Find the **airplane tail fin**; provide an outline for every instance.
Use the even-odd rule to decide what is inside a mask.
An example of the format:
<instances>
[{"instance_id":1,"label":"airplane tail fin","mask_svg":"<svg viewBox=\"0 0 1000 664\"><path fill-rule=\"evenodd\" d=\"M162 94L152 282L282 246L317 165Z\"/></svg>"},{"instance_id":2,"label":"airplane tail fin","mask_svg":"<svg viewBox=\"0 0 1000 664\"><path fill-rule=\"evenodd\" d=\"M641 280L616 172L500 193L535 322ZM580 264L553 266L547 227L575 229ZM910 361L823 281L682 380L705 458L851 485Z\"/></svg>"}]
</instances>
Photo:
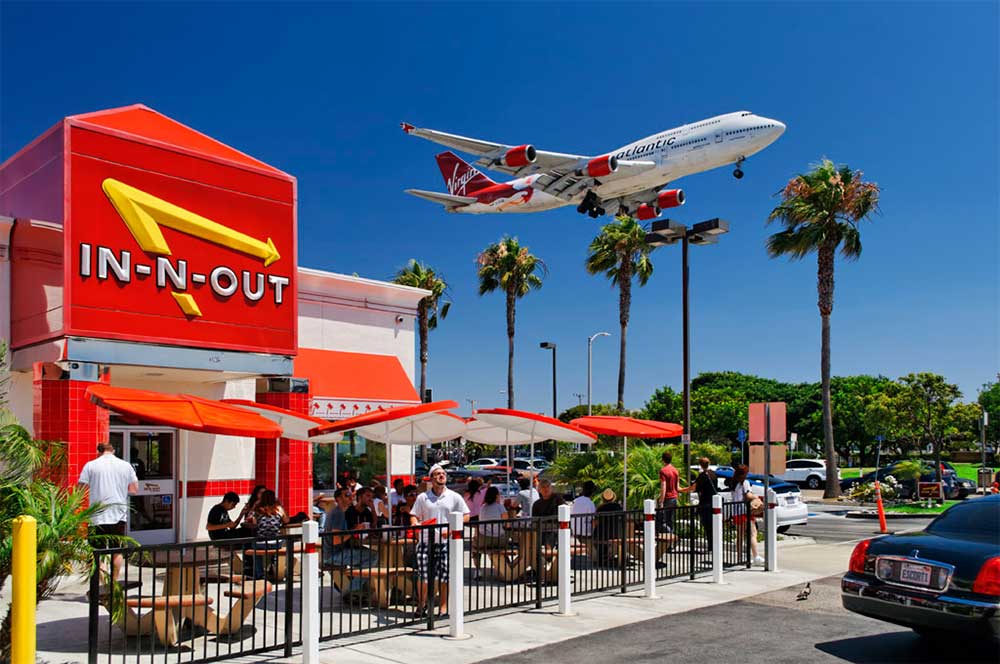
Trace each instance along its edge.
<instances>
[{"instance_id":1,"label":"airplane tail fin","mask_svg":"<svg viewBox=\"0 0 1000 664\"><path fill-rule=\"evenodd\" d=\"M494 181L450 151L435 155L449 194L459 196L467 196L477 191L496 184Z\"/></svg>"}]
</instances>

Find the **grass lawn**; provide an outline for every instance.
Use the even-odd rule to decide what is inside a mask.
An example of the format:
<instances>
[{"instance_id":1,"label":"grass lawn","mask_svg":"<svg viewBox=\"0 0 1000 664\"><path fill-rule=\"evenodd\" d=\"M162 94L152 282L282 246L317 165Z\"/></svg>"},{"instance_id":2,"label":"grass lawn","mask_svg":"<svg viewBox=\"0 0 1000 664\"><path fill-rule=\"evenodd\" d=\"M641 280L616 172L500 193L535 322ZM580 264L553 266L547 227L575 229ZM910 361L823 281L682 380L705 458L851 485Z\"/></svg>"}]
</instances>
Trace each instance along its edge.
<instances>
[{"instance_id":1,"label":"grass lawn","mask_svg":"<svg viewBox=\"0 0 1000 664\"><path fill-rule=\"evenodd\" d=\"M952 500L946 500L942 505L935 504L930 509L926 508L925 504L919 504L887 507L885 512L890 513L921 514L938 514L944 511L953 505L962 501Z\"/></svg>"},{"instance_id":2,"label":"grass lawn","mask_svg":"<svg viewBox=\"0 0 1000 664\"><path fill-rule=\"evenodd\" d=\"M977 481L978 463L953 463L959 477L973 481ZM840 468L841 479L846 479L860 476L860 468ZM865 472L871 472L874 468L870 467L865 469Z\"/></svg>"}]
</instances>

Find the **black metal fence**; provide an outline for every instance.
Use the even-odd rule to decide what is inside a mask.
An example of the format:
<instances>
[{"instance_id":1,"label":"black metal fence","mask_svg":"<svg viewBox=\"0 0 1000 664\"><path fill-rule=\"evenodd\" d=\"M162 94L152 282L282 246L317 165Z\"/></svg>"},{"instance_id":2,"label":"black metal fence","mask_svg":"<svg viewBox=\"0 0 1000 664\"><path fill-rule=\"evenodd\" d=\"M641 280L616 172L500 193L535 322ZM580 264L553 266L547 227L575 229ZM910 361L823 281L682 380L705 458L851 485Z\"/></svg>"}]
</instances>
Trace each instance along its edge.
<instances>
[{"instance_id":1,"label":"black metal fence","mask_svg":"<svg viewBox=\"0 0 1000 664\"><path fill-rule=\"evenodd\" d=\"M619 510L572 516L570 520L571 539L571 587L573 595L617 589L624 593L628 587L643 583L643 525L644 517L642 511L623 511Z\"/></svg>"},{"instance_id":2,"label":"black metal fence","mask_svg":"<svg viewBox=\"0 0 1000 664\"><path fill-rule=\"evenodd\" d=\"M747 517L747 504L736 502L725 502L722 509L723 525L723 568L728 569L742 567L750 568L752 564L752 551L751 540L752 534L750 521Z\"/></svg>"},{"instance_id":3,"label":"black metal fence","mask_svg":"<svg viewBox=\"0 0 1000 664\"><path fill-rule=\"evenodd\" d=\"M88 594L89 612L88 663L102 662L205 662L281 649L290 657L293 646L301 641L301 591L297 561L301 546L301 535L289 535L268 543L245 539L95 550L94 566L101 572L92 575Z\"/></svg>"},{"instance_id":4,"label":"black metal fence","mask_svg":"<svg viewBox=\"0 0 1000 664\"><path fill-rule=\"evenodd\" d=\"M325 640L391 628L426 623L427 629L434 629L434 620L446 612L450 538L446 524L408 527L391 527L321 534L320 615L320 639Z\"/></svg>"}]
</instances>

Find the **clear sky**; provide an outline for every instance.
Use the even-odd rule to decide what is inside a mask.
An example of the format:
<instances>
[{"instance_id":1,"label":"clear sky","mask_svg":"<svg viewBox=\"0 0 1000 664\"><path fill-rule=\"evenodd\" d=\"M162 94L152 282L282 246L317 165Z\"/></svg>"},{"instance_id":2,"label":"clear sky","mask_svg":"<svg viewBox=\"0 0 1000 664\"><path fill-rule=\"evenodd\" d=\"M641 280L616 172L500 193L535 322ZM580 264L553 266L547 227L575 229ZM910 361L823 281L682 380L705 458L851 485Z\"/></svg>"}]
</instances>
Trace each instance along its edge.
<instances>
[{"instance_id":1,"label":"clear sky","mask_svg":"<svg viewBox=\"0 0 1000 664\"><path fill-rule=\"evenodd\" d=\"M299 181L300 265L385 279L413 256L434 266L452 284L452 313L431 336L429 380L437 398L478 399L480 407L505 405L506 337L502 296L478 297L474 257L506 232L517 236L550 268L544 287L519 303L517 315L516 406L539 411L551 408L551 356L537 346L545 339L558 343L560 410L586 392L586 338L597 330L613 334L594 343L593 402L615 400L619 335L616 291L582 268L587 247L600 225L570 208L530 215L450 216L434 204L407 196L404 187L443 190L431 143L402 135L399 121L482 138L565 152L598 154L661 129L744 108L788 125L784 137L745 164L746 177L737 182L726 168L681 179L689 201L670 215L686 224L717 216L730 220L731 231L717 247L692 247L692 371L735 370L791 381L818 381L820 323L816 302L815 257L796 264L767 258L765 219L785 181L823 156L851 165L882 186L882 213L862 228L864 251L859 263L838 263L832 339L833 374L939 372L960 386L968 400L1000 369L1000 194L998 190L998 6L997 2L774 3L291 4L15 3L0 4L0 159L8 156L65 115L141 102L295 175ZM635 291L628 340L627 407L639 408L658 385L681 385L680 251L673 246L654 252L655 274L646 287Z\"/></svg>"}]
</instances>

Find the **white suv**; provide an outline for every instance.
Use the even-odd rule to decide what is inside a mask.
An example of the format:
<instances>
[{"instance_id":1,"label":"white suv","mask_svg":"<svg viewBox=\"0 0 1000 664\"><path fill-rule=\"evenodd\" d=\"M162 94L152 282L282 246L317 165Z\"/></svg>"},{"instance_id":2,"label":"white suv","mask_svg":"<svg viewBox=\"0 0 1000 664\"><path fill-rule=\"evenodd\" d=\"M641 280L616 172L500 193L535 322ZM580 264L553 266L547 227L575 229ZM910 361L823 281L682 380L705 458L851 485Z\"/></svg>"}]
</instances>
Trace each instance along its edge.
<instances>
[{"instance_id":1,"label":"white suv","mask_svg":"<svg viewBox=\"0 0 1000 664\"><path fill-rule=\"evenodd\" d=\"M776 476L783 480L805 486L810 489L819 489L824 486L826 479L826 461L821 459L795 459L787 462L785 473ZM836 477L840 480L840 473L838 468Z\"/></svg>"}]
</instances>

